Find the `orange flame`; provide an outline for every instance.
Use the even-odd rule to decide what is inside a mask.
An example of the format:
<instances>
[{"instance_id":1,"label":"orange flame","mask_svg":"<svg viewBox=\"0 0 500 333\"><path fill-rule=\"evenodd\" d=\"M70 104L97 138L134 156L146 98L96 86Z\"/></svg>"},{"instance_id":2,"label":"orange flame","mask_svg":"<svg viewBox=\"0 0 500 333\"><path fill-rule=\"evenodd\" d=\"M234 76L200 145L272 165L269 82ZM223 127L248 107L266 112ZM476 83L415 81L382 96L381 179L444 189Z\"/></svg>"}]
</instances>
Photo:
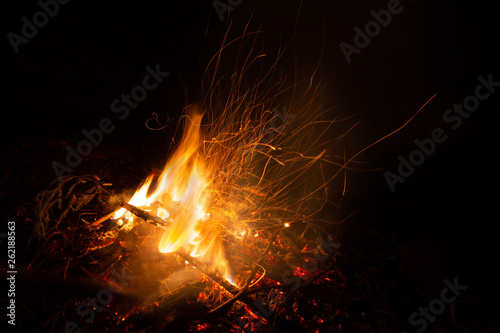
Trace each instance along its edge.
<instances>
[{"instance_id":1,"label":"orange flame","mask_svg":"<svg viewBox=\"0 0 500 333\"><path fill-rule=\"evenodd\" d=\"M202 142L200 132L200 126L203 114L195 114L187 118L182 140L158 179L156 187L148 196L153 179L151 175L136 192L130 200L129 203L142 209L149 211L163 219L168 220L171 224L164 232L159 243L159 252L166 253L177 251L182 249L212 269L216 270L232 283L232 279L222 244L220 235L214 222L207 211L210 199L211 172L200 155L200 149ZM126 227L132 228L133 216L123 208L115 213L114 218L127 221Z\"/></svg>"}]
</instances>

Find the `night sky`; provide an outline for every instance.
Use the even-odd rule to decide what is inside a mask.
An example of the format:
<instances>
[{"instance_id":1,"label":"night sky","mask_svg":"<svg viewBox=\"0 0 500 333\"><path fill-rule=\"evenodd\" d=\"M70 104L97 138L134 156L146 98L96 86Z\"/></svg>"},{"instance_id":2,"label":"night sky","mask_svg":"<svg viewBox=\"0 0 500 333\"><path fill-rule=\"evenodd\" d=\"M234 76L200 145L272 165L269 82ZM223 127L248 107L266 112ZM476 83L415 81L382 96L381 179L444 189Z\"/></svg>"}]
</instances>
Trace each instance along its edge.
<instances>
[{"instance_id":1,"label":"night sky","mask_svg":"<svg viewBox=\"0 0 500 333\"><path fill-rule=\"evenodd\" d=\"M386 1L261 1L243 0L221 19L212 1L73 1L63 4L31 37L14 46L10 33L23 37L24 16L30 23L41 8L37 1L13 1L2 4L3 58L2 156L0 193L2 225L16 218L17 206L33 202L35 194L57 178L52 167L52 161L64 162L67 145L74 147L84 138L82 131L98 128L102 119L109 118L114 128L72 172L105 176L110 173L110 160L124 166L119 188L135 187L153 168L161 168L184 106L202 100L201 82L207 63L220 46L228 27L230 37L239 36L247 24L250 31L261 30L264 50L271 56L286 48L279 70L286 76L308 77L317 69L316 76L324 86L320 98L331 110L331 118L353 116L351 124L360 122L344 141L342 148L348 157L403 125L433 95L438 94L407 126L357 157L376 172L348 172L346 191L342 196L342 182L333 186L334 199L341 204L340 218L356 212L344 225L342 241L362 252L366 237L374 237L383 251L400 251L398 278L409 282L408 297L427 288L439 288L444 278L451 280L455 277L468 286L463 298L480 297L458 310L457 315L479 322L491 322L500 309L494 271L499 255L498 199L500 160L498 156L500 107L500 74L500 4L496 1L426 1L422 0ZM397 174L401 156L406 160L417 147L414 141L430 139L436 128L446 137L404 181L395 183L393 192L383 175L387 171ZM148 67L170 73L123 119L111 109L112 102L142 82ZM370 11L388 10L388 6L394 11L386 25L347 59L340 46L343 42L355 47L356 27L362 30L374 18ZM489 93L470 116L445 120L446 111L475 93L481 77L494 83L480 90L483 95ZM155 114L166 127L163 131L150 131L144 124ZM18 235L20 243L28 235Z\"/></svg>"}]
</instances>

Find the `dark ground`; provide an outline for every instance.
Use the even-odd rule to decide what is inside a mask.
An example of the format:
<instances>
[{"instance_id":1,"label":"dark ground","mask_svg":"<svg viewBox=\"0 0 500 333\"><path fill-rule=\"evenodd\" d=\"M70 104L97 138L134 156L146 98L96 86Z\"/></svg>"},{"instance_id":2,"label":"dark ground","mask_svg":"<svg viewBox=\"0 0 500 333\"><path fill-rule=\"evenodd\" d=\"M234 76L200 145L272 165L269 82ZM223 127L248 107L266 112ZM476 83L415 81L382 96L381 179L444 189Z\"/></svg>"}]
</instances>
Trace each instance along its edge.
<instances>
[{"instance_id":1,"label":"dark ground","mask_svg":"<svg viewBox=\"0 0 500 333\"><path fill-rule=\"evenodd\" d=\"M403 9L348 65L338 46L343 41L352 44L355 26L362 26L371 19L369 12L386 8L388 1L311 1L303 4L297 27L296 50L299 77L308 76L319 62L319 75L327 85L323 98L327 105L336 107L331 116L355 115L360 124L345 142L346 153L351 155L403 124L436 92L438 96L404 129L357 157L374 167L397 171L399 154L406 157L415 149L414 140L428 138L434 128L442 127L449 137L407 180L391 192L381 172L348 172L347 190L341 201L342 217L357 212L344 223L342 243L345 254L373 268L371 277L390 292L386 304L400 319L401 329L416 332L408 323L408 316L440 295L444 279L455 279L468 286L454 305L458 332L499 332L500 328L496 266L500 249L497 205L500 161L498 157L500 108L498 91L480 105L479 109L454 131L442 119L445 110L474 92L479 74L500 82L499 50L500 6L496 1L402 1ZM265 47L271 53L292 38L299 1L258 2L246 0L236 7L230 18L221 22L211 3L141 1L73 1L60 7L59 13L26 44L21 44L17 55L5 36L2 76L4 80L1 182L2 233L6 229L7 221L16 220L19 206L30 207L37 192L47 187L56 177L51 165L52 161L64 162L66 144L74 147L82 138L81 130L96 128L101 118L110 117L117 128L74 170L74 174L94 174L109 180L121 188L133 188L154 168L159 168L164 163L175 125L185 104L200 99L200 80L208 60L218 48L230 21L236 36L249 21L254 30L262 24ZM110 109L110 102L142 81L146 66L158 65L171 75L122 121ZM35 1L2 3L2 31L20 33L23 15L29 18L40 8ZM33 249L26 250L28 236L17 231L18 265L31 261ZM144 125L154 112L169 126L164 131L150 131ZM291 57L286 57L281 68L286 75L294 75ZM451 315L448 307L438 320L451 324Z\"/></svg>"}]
</instances>

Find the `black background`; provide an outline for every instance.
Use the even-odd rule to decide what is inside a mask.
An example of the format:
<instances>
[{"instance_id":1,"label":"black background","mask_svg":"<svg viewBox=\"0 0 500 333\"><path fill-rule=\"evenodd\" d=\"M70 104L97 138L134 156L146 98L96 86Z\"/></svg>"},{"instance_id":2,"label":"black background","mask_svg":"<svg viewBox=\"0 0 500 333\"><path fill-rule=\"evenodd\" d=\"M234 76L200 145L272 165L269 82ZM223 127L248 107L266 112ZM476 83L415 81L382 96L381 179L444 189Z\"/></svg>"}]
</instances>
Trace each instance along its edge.
<instances>
[{"instance_id":1,"label":"black background","mask_svg":"<svg viewBox=\"0 0 500 333\"><path fill-rule=\"evenodd\" d=\"M498 263L499 235L497 203L499 161L497 157L500 111L497 92L455 131L441 119L444 111L474 92L479 74L500 81L499 51L500 7L496 1L402 1L403 9L348 65L338 45L343 41L353 45L354 26L363 27L371 18L369 11L387 8L387 1L278 1L269 2L244 0L222 23L210 2L124 1L73 1L61 6L58 14L15 54L6 36L10 32L20 34L23 16L30 18L40 8L34 0L2 3L3 65L1 193L3 224L14 218L18 205L33 201L34 195L56 178L50 162L65 160L64 144L74 145L82 139L81 130L97 128L100 118L111 117L116 124L116 130L105 137L102 143L74 172L104 174L110 158L127 160L136 168L134 172L123 170L123 186L137 184L153 167L162 167L176 122L185 104L199 101L201 79L207 62L219 47L230 22L232 35L237 36L248 23L253 30L262 27L266 50L271 54L281 45L294 41L287 52L295 52L297 69L289 56L283 61L282 70L288 75L309 76L319 63L318 75L326 85L322 98L328 106L336 106L331 117L354 115L359 124L344 144L348 157L402 125L436 92L436 98L404 129L357 157L375 167L396 172L399 154L407 157L415 147L412 140L428 138L434 128L443 127L449 138L402 184L396 184L396 192L390 192L382 172L349 172L346 193L341 199L341 217L357 211L344 225L344 243L362 252L366 237L375 237L382 248L401 250L398 278L413 281L400 297L407 298L426 288L439 288L444 278L457 278L469 287L464 297L482 296L459 313L485 322L491 320L500 308L494 304L497 280L493 268ZM110 103L142 81L146 67L158 64L171 75L122 122L110 111ZM150 131L144 125L154 112L171 127L163 131ZM404 318L414 310L410 309L401 313Z\"/></svg>"}]
</instances>

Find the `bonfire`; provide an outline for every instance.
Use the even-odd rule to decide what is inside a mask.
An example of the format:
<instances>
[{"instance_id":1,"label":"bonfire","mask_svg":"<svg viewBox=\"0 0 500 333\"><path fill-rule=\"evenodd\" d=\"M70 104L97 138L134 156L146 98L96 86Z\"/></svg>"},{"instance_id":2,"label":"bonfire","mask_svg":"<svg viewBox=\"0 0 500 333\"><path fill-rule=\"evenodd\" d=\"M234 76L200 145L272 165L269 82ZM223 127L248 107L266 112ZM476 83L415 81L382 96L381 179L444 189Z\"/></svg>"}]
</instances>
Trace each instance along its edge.
<instances>
[{"instance_id":1,"label":"bonfire","mask_svg":"<svg viewBox=\"0 0 500 333\"><path fill-rule=\"evenodd\" d=\"M345 188L346 170L360 167L354 156L347 157L340 147L342 140L356 124L330 117L331 111L320 103L322 85L316 81L316 74L290 83L288 78L277 74L282 51L273 57L267 70L262 72L263 63L270 57L261 49L254 48L259 34L246 32L243 36L224 44L207 67L204 90L206 99L197 104L188 106L179 121L181 127L165 164L144 180L137 189L117 187L96 175L62 177L38 195L36 232L43 245L28 270L50 270L68 282L84 273L97 286L87 299L74 295L63 308L65 320L52 318L41 327L83 327L93 323L117 331L183 331L230 332L273 331L277 325L288 331L295 327L315 331L342 332L342 314L339 297L346 285L346 277L336 265L341 249L338 240L341 222L336 214L333 187ZM230 46L241 48L228 76L223 73L223 51ZM251 81L249 73L259 71L258 79ZM303 298L304 290L319 296Z\"/></svg>"}]
</instances>

